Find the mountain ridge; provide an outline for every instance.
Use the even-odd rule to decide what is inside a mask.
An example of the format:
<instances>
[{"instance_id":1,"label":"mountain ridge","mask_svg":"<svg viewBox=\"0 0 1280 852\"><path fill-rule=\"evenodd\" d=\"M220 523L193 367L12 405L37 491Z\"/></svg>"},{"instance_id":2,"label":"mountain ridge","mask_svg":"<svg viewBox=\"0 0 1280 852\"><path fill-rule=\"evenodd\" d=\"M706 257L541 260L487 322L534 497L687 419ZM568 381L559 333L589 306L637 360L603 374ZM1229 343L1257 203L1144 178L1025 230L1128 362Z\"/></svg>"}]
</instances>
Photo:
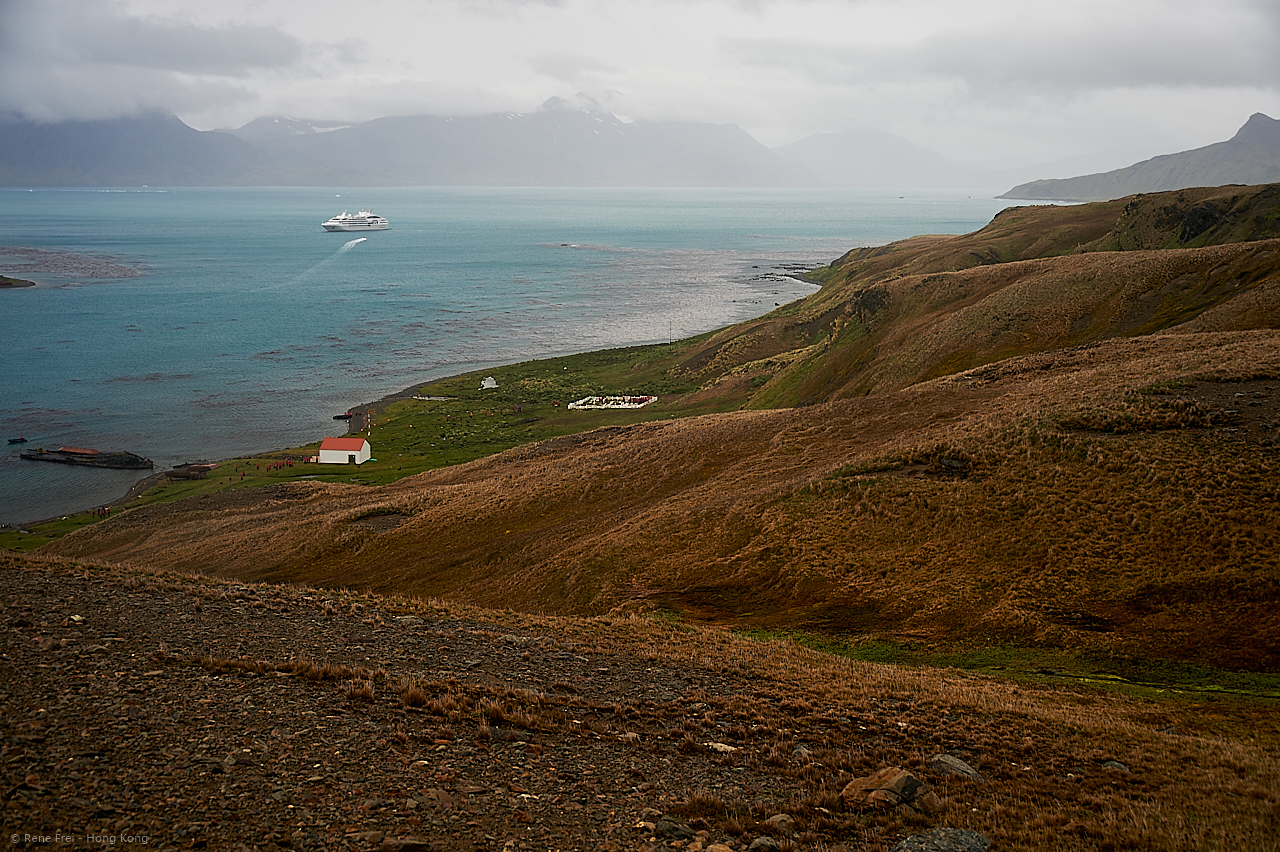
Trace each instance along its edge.
<instances>
[{"instance_id":1,"label":"mountain ridge","mask_svg":"<svg viewBox=\"0 0 1280 852\"><path fill-rule=\"evenodd\" d=\"M1280 181L1280 121L1255 112L1230 140L1179 153L1162 155L1113 171L1065 179L1038 180L1016 186L997 197L1021 200L1099 201L1139 193L1161 192L1194 187L1209 187L1229 184L1254 185Z\"/></svg>"},{"instance_id":2,"label":"mountain ridge","mask_svg":"<svg viewBox=\"0 0 1280 852\"><path fill-rule=\"evenodd\" d=\"M876 129L816 134L770 149L736 126L684 121L634 121L613 114L583 95L573 99L551 98L534 112L465 116L394 116L353 123L268 116L231 130L195 131L168 112L154 111L118 119L41 124L12 118L0 121L0 186L268 186L408 186L412 185L877 187L930 188L998 186L1051 166L998 170L952 162L937 152ZM1000 197L1061 200L1100 200L1132 193L1231 183L1256 184L1280 179L1280 124L1259 113L1250 118L1233 139L1193 151L1161 156L1121 170L1064 180L1041 180L1020 184Z\"/></svg>"},{"instance_id":3,"label":"mountain ridge","mask_svg":"<svg viewBox=\"0 0 1280 852\"><path fill-rule=\"evenodd\" d=\"M412 116L383 118L353 125L274 118L260 119L236 131L195 131L169 113L154 112L124 119L39 125L14 120L0 125L0 184L14 186L187 185L375 186L418 185L587 186L816 186L817 179L796 165L783 160L737 126L689 122L627 122L601 110L553 101L534 113L457 117Z\"/></svg>"}]
</instances>

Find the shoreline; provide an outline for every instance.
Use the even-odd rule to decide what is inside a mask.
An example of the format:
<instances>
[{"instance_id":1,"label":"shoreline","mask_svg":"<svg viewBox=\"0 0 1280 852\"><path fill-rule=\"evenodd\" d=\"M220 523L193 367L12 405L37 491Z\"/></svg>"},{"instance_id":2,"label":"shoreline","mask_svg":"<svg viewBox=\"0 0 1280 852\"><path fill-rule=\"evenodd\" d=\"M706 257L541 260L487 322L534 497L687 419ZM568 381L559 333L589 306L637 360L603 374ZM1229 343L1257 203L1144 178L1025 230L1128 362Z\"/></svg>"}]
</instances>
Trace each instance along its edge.
<instances>
[{"instance_id":1,"label":"shoreline","mask_svg":"<svg viewBox=\"0 0 1280 852\"><path fill-rule=\"evenodd\" d=\"M503 362L483 362L472 369L450 374L420 379L400 390L389 393L369 402L353 405L347 409L352 415L347 424L346 436L354 435L367 431L370 416L392 403L412 398L423 384L456 379L467 375L514 364L522 363L526 360L548 360L569 355L585 354L596 350L584 350L544 355L537 358ZM147 490L164 481L166 473L162 470L136 481L121 496L103 503L98 507L121 508L140 496ZM10 525L10 529L25 529L60 520L82 512L90 512L94 509L83 509L65 514L30 522ZM289 448L258 451L250 454L215 460L220 464L231 460L255 458L296 448ZM814 286L817 293L823 285L802 273L788 271L783 273L788 278ZM623 344L613 348L652 345L658 341ZM730 323L714 331L730 327L737 323ZM328 436L321 436L318 441Z\"/></svg>"},{"instance_id":2,"label":"shoreline","mask_svg":"<svg viewBox=\"0 0 1280 852\"><path fill-rule=\"evenodd\" d=\"M471 368L441 376L430 376L419 379L410 385L366 403L354 404L347 409L353 416L348 420L345 435L354 435L367 430L369 418L387 405L412 398L424 384L457 379L471 374L530 361L542 361L599 351L590 349L548 354L538 358L474 363ZM82 512L91 512L96 508L122 508L150 488L164 481L166 471L160 470L134 482L121 496L86 509L78 510L38 520L8 525L11 530L28 529L76 515ZM250 459L291 450L297 447L287 447L278 449L257 451L249 454L214 460L220 464L236 459ZM623 344L605 349L655 345L657 341ZM805 278L797 278L820 288L818 283ZM322 435L313 442L318 442L329 436ZM720 328L728 328L736 323L731 323ZM663 341L670 344L679 341Z\"/></svg>"},{"instance_id":3,"label":"shoreline","mask_svg":"<svg viewBox=\"0 0 1280 852\"><path fill-rule=\"evenodd\" d=\"M423 380L399 391L391 393L371 402L355 405L348 409L353 415L348 422L347 436L358 433L367 429L369 415L376 412L379 407L398 401L411 398L423 383L457 378L469 374L463 372L439 378ZM161 470L136 481L120 496L93 508L121 508L164 480L166 475L165 471ZM30 522L7 525L12 530L22 530L61 520L85 512L93 512L92 507ZM236 459L249 459L297 448L285 448L273 450L265 450L246 455L215 460L220 464Z\"/></svg>"}]
</instances>

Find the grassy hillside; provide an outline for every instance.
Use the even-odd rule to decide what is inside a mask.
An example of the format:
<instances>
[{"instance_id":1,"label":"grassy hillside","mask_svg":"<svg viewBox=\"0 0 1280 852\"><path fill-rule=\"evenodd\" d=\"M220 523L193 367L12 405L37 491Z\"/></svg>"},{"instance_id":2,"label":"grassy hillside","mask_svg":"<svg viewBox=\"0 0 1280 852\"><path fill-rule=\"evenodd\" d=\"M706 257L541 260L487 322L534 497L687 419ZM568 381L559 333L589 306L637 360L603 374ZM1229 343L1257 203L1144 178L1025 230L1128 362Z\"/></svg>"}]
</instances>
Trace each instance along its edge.
<instances>
[{"instance_id":1,"label":"grassy hillside","mask_svg":"<svg viewBox=\"0 0 1280 852\"><path fill-rule=\"evenodd\" d=\"M919 238L850 253L821 272L823 291L755 321L670 347L615 351L578 379L545 362L492 371L509 399L481 410L474 376L420 390L461 397L452 410L406 399L374 414L375 429L391 430L402 458L367 477L363 469L256 488L224 490L129 511L45 546L49 553L259 581L294 582L436 597L534 613L590 615L658 609L690 621L886 642L899 651L1023 647L1120 663L1135 656L1262 671L1280 666L1280 452L1280 254L1275 187L1229 188L1130 198L1104 204L1010 209L974 235ZM577 390L662 391L662 406L600 418L569 417L557 403Z\"/></svg>"},{"instance_id":2,"label":"grassy hillside","mask_svg":"<svg viewBox=\"0 0 1280 852\"><path fill-rule=\"evenodd\" d=\"M1012 356L1169 329L1253 291L1270 307L1247 317L1218 316L1216 328L1276 327L1280 316L1274 309L1280 258L1274 239L1280 238L1280 185L1187 190L1070 207L1024 207L1004 210L986 227L969 235L919 237L880 247L854 250L816 274L825 283L821 292L757 320L727 329L693 350L677 368L723 385L722 393L739 395L754 408L804 405L890 390Z\"/></svg>"},{"instance_id":3,"label":"grassy hillside","mask_svg":"<svg viewBox=\"0 0 1280 852\"><path fill-rule=\"evenodd\" d=\"M1273 332L1159 336L1024 358L891 393L793 410L744 412L604 429L545 441L375 488L312 482L221 494L134 511L49 545L52 552L261 581L294 581L441 597L534 612L589 614L661 606L695 620L762 627L983 643L1029 643L1141 653L1253 668L1280 664L1280 616L1276 615L1279 539L1280 336Z\"/></svg>"}]
</instances>

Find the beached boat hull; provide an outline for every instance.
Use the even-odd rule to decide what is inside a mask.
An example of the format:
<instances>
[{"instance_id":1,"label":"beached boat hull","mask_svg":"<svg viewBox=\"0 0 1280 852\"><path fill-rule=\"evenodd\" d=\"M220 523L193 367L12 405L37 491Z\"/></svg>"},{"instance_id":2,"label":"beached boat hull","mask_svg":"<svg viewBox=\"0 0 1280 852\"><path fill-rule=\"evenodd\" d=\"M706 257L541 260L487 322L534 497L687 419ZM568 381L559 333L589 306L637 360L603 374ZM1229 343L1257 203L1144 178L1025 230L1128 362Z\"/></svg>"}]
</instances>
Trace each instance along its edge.
<instances>
[{"instance_id":1,"label":"beached boat hull","mask_svg":"<svg viewBox=\"0 0 1280 852\"><path fill-rule=\"evenodd\" d=\"M116 452L97 452L91 453L55 451L38 449L19 453L22 459L116 469L150 469L155 466L150 460L126 451Z\"/></svg>"}]
</instances>

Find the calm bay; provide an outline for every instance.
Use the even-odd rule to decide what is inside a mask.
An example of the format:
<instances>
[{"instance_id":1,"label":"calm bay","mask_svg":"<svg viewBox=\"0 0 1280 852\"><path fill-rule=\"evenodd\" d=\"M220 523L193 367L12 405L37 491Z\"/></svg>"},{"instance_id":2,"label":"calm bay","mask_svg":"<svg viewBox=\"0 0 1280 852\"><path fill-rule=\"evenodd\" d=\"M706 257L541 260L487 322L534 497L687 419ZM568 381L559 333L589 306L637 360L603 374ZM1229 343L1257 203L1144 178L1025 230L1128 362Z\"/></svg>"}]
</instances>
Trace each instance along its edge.
<instances>
[{"instance_id":1,"label":"calm bay","mask_svg":"<svg viewBox=\"0 0 1280 852\"><path fill-rule=\"evenodd\" d=\"M139 453L163 468L188 460L225 458L307 443L346 430L332 415L419 382L482 367L560 354L682 338L749 318L815 291L794 272L825 264L851 249L924 233L965 233L981 227L1008 204L985 192L907 192L793 189L587 189L426 187L361 189L263 188L0 190L0 273L37 282L35 286L0 290L0 329L5 339L0 399L4 438L25 436L29 447L83 446ZM13 444L0 459L0 523L25 523L105 504L147 473L70 467L21 460ZM338 213L368 208L390 219L390 231L327 234L319 223Z\"/></svg>"}]
</instances>

